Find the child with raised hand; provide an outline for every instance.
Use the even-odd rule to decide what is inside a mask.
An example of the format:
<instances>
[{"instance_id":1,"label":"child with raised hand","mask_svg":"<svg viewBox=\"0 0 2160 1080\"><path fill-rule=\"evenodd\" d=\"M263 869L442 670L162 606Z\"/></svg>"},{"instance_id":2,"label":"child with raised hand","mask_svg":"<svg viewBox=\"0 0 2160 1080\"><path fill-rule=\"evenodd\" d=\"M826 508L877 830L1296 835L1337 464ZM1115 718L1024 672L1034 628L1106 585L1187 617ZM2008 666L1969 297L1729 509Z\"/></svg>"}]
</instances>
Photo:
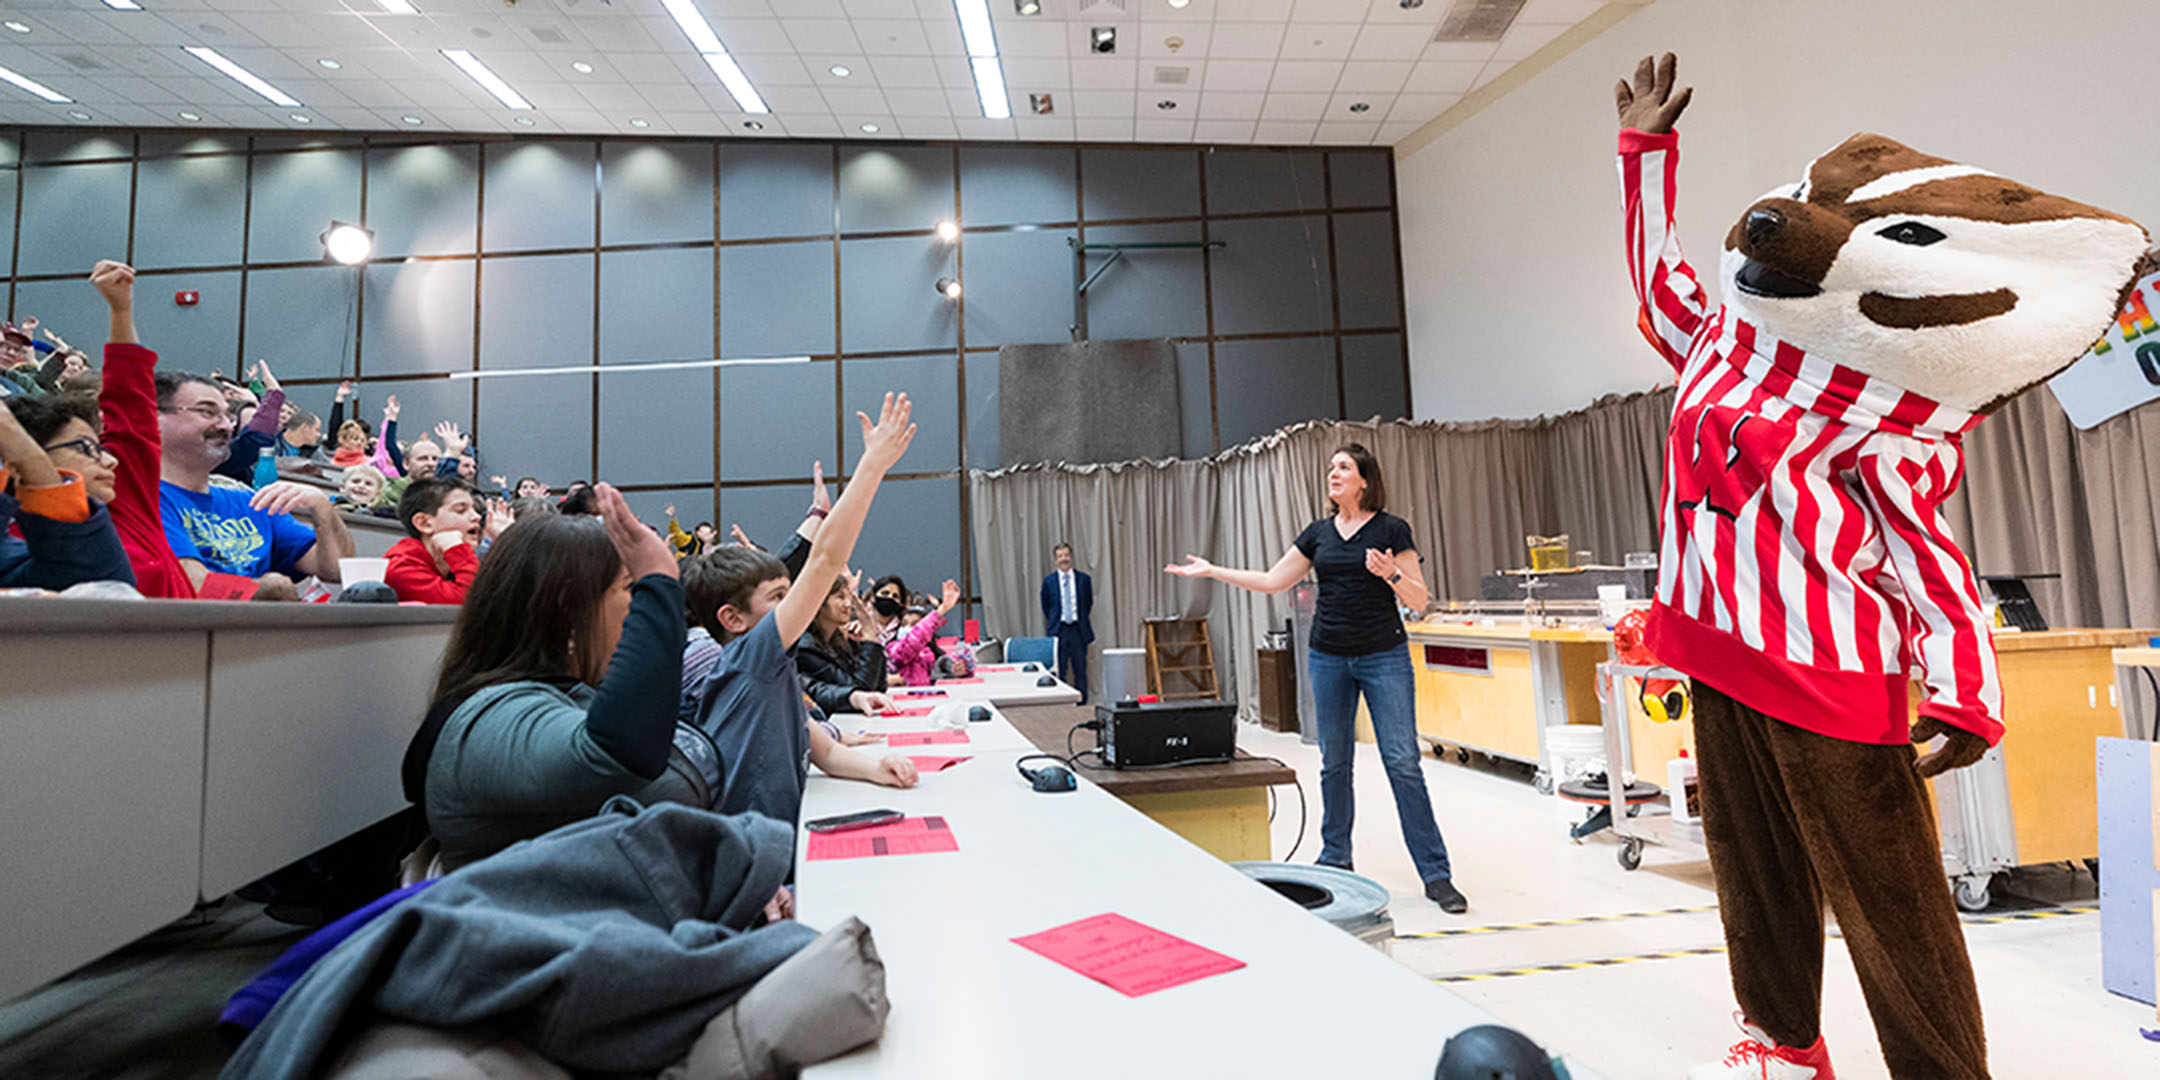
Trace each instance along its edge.
<instances>
[{"instance_id":1,"label":"child with raised hand","mask_svg":"<svg viewBox=\"0 0 2160 1080\"><path fill-rule=\"evenodd\" d=\"M399 499L398 514L409 536L389 549L386 581L402 600L436 604L462 604L479 568L479 550L483 538L491 541L509 525L508 513L487 515L471 484L455 476L414 479Z\"/></svg>"},{"instance_id":2,"label":"child with raised hand","mask_svg":"<svg viewBox=\"0 0 2160 1080\"><path fill-rule=\"evenodd\" d=\"M786 566L770 556L746 547L725 546L683 562L682 578L692 615L725 649L699 698L695 722L717 745L723 773L722 794L714 808L724 813L755 811L791 823L798 820L808 763L831 776L866 780L896 787L912 787L918 779L913 762L903 753L877 758L842 746L809 720L794 656L794 645L812 624L849 557L878 486L912 441L911 405L905 394L886 394L877 423L858 413L865 448L852 481L822 523L801 572L791 584Z\"/></svg>"}]
</instances>

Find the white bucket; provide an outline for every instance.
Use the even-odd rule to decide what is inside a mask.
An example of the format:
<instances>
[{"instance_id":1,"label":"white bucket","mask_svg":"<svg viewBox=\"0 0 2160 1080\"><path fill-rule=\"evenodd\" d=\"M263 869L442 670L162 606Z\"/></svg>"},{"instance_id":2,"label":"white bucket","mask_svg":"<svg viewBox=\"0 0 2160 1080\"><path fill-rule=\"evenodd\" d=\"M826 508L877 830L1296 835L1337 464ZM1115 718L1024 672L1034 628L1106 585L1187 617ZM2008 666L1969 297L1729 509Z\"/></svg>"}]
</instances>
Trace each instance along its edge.
<instances>
[{"instance_id":1,"label":"white bucket","mask_svg":"<svg viewBox=\"0 0 2160 1080\"><path fill-rule=\"evenodd\" d=\"M1560 724L1546 727L1544 731L1544 767L1553 784L1561 817L1571 823L1581 820L1584 805L1557 798L1558 785L1604 769L1606 752L1602 725L1587 724Z\"/></svg>"}]
</instances>

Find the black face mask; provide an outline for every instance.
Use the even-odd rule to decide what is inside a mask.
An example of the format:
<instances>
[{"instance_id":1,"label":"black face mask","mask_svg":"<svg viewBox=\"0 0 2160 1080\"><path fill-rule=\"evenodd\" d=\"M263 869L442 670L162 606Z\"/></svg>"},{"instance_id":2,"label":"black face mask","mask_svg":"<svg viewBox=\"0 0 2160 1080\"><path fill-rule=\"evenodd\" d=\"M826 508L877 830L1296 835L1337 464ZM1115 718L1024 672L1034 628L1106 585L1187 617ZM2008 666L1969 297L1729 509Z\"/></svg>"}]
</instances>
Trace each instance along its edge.
<instances>
[{"instance_id":1,"label":"black face mask","mask_svg":"<svg viewBox=\"0 0 2160 1080\"><path fill-rule=\"evenodd\" d=\"M878 595L873 598L873 606L880 615L889 618L898 616L903 610L903 606L899 600L885 595Z\"/></svg>"}]
</instances>

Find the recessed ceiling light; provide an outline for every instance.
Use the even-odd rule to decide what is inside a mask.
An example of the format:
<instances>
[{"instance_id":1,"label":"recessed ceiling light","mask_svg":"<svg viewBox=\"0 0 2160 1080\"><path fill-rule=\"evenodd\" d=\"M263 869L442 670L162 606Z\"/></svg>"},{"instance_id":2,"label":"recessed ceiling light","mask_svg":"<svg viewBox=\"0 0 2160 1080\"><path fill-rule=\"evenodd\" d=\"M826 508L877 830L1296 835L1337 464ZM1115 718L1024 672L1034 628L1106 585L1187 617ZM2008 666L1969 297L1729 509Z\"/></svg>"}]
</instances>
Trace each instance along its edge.
<instances>
[{"instance_id":1,"label":"recessed ceiling light","mask_svg":"<svg viewBox=\"0 0 2160 1080\"><path fill-rule=\"evenodd\" d=\"M196 122L202 119L200 115L196 113L188 111L183 111L178 113L179 118L188 122Z\"/></svg>"},{"instance_id":2,"label":"recessed ceiling light","mask_svg":"<svg viewBox=\"0 0 2160 1080\"><path fill-rule=\"evenodd\" d=\"M298 107L301 103L251 72L223 56L213 49L200 46L186 46L183 50L277 105L289 108Z\"/></svg>"},{"instance_id":3,"label":"recessed ceiling light","mask_svg":"<svg viewBox=\"0 0 2160 1080\"><path fill-rule=\"evenodd\" d=\"M843 65L834 65L829 68L830 73L834 76L844 78L848 77L852 74L851 69Z\"/></svg>"},{"instance_id":4,"label":"recessed ceiling light","mask_svg":"<svg viewBox=\"0 0 2160 1080\"><path fill-rule=\"evenodd\" d=\"M405 115L400 118L403 123L412 126L417 126L423 123L422 118L410 115Z\"/></svg>"},{"instance_id":5,"label":"recessed ceiling light","mask_svg":"<svg viewBox=\"0 0 2160 1080\"><path fill-rule=\"evenodd\" d=\"M1169 6L1174 9L1182 9L1188 6L1190 0L1168 0Z\"/></svg>"},{"instance_id":6,"label":"recessed ceiling light","mask_svg":"<svg viewBox=\"0 0 2160 1080\"><path fill-rule=\"evenodd\" d=\"M1349 111L1356 113L1363 113L1370 110L1370 105L1365 102L1356 102L1349 105Z\"/></svg>"},{"instance_id":7,"label":"recessed ceiling light","mask_svg":"<svg viewBox=\"0 0 2160 1080\"><path fill-rule=\"evenodd\" d=\"M761 114L770 112L769 108L732 57L693 0L661 0L664 7L735 101L745 112Z\"/></svg>"},{"instance_id":8,"label":"recessed ceiling light","mask_svg":"<svg viewBox=\"0 0 2160 1080\"><path fill-rule=\"evenodd\" d=\"M742 124L745 129L753 131L760 131L764 129L764 124L756 120L747 120Z\"/></svg>"},{"instance_id":9,"label":"recessed ceiling light","mask_svg":"<svg viewBox=\"0 0 2160 1080\"><path fill-rule=\"evenodd\" d=\"M140 5L131 0L102 0L108 8L124 11L142 11Z\"/></svg>"},{"instance_id":10,"label":"recessed ceiling light","mask_svg":"<svg viewBox=\"0 0 2160 1080\"><path fill-rule=\"evenodd\" d=\"M514 122L521 126L525 126L529 127L535 125L535 119L525 116L514 117Z\"/></svg>"},{"instance_id":11,"label":"recessed ceiling light","mask_svg":"<svg viewBox=\"0 0 2160 1080\"><path fill-rule=\"evenodd\" d=\"M16 86L51 103L71 103L72 99L38 82L4 67L0 67L0 80Z\"/></svg>"},{"instance_id":12,"label":"recessed ceiling light","mask_svg":"<svg viewBox=\"0 0 2160 1080\"><path fill-rule=\"evenodd\" d=\"M12 20L8 20L0 25L13 32L26 34L31 32L31 28L27 25L18 21Z\"/></svg>"},{"instance_id":13,"label":"recessed ceiling light","mask_svg":"<svg viewBox=\"0 0 2160 1080\"><path fill-rule=\"evenodd\" d=\"M439 52L507 107L516 110L527 110L534 107L483 63L465 49L444 49Z\"/></svg>"},{"instance_id":14,"label":"recessed ceiling light","mask_svg":"<svg viewBox=\"0 0 2160 1080\"><path fill-rule=\"evenodd\" d=\"M332 58L319 58L316 63L321 67L328 70L340 70L342 67L342 63Z\"/></svg>"},{"instance_id":15,"label":"recessed ceiling light","mask_svg":"<svg viewBox=\"0 0 2160 1080\"><path fill-rule=\"evenodd\" d=\"M311 118L304 114L295 113L291 115L291 119L295 122L301 124L308 124L312 122Z\"/></svg>"},{"instance_id":16,"label":"recessed ceiling light","mask_svg":"<svg viewBox=\"0 0 2160 1080\"><path fill-rule=\"evenodd\" d=\"M1156 107L1160 110L1168 111L1177 109L1177 101L1166 99L1157 102Z\"/></svg>"},{"instance_id":17,"label":"recessed ceiling light","mask_svg":"<svg viewBox=\"0 0 2160 1080\"><path fill-rule=\"evenodd\" d=\"M642 129L650 127L649 122L642 118L632 118L629 122L632 127Z\"/></svg>"},{"instance_id":18,"label":"recessed ceiling light","mask_svg":"<svg viewBox=\"0 0 2160 1080\"><path fill-rule=\"evenodd\" d=\"M576 61L571 64L573 70L581 74L591 74L594 70L593 66L589 63L584 61Z\"/></svg>"},{"instance_id":19,"label":"recessed ceiling light","mask_svg":"<svg viewBox=\"0 0 2160 1080\"><path fill-rule=\"evenodd\" d=\"M983 117L990 119L1005 119L1010 117L1011 109L987 0L954 0L955 11L964 39Z\"/></svg>"},{"instance_id":20,"label":"recessed ceiling light","mask_svg":"<svg viewBox=\"0 0 2160 1080\"><path fill-rule=\"evenodd\" d=\"M385 13L395 14L418 14L417 10L409 0L377 0L378 4Z\"/></svg>"},{"instance_id":21,"label":"recessed ceiling light","mask_svg":"<svg viewBox=\"0 0 2160 1080\"><path fill-rule=\"evenodd\" d=\"M67 115L79 121L87 121L92 119L91 114L80 110L69 110Z\"/></svg>"},{"instance_id":22,"label":"recessed ceiling light","mask_svg":"<svg viewBox=\"0 0 2160 1080\"><path fill-rule=\"evenodd\" d=\"M1039 0L1015 0L1015 10L1018 15L1030 17L1039 15L1041 11Z\"/></svg>"},{"instance_id":23,"label":"recessed ceiling light","mask_svg":"<svg viewBox=\"0 0 2160 1080\"><path fill-rule=\"evenodd\" d=\"M879 125L867 122L860 125L860 130L865 133L874 134L880 131Z\"/></svg>"}]
</instances>

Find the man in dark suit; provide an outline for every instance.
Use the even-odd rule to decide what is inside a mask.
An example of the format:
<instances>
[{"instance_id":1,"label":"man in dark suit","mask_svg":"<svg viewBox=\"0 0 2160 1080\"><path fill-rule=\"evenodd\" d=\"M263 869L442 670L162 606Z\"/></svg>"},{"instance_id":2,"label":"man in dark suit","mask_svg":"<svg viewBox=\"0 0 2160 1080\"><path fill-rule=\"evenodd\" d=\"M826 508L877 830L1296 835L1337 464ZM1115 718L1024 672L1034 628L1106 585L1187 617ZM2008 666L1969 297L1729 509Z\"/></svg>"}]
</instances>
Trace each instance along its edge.
<instances>
[{"instance_id":1,"label":"man in dark suit","mask_svg":"<svg viewBox=\"0 0 2160 1080\"><path fill-rule=\"evenodd\" d=\"M1095 638L1090 619L1093 597L1090 575L1075 570L1071 544L1062 542L1054 548L1057 570L1042 580L1041 600L1048 633L1056 642L1059 676L1080 692L1082 704L1088 701L1087 650Z\"/></svg>"}]
</instances>

